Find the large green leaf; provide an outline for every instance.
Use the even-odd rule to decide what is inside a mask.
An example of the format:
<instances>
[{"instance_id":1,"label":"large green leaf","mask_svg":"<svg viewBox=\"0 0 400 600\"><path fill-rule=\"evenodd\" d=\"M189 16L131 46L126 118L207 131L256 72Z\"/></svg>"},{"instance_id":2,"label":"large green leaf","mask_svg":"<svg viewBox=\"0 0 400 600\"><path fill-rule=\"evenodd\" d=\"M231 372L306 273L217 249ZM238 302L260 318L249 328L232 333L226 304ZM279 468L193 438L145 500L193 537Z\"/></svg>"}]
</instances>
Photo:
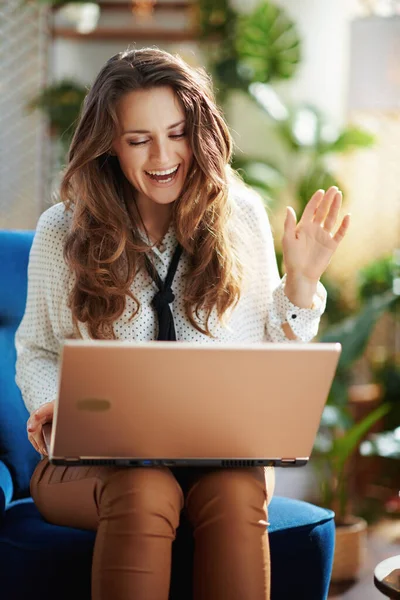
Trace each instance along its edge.
<instances>
[{"instance_id":1,"label":"large green leaf","mask_svg":"<svg viewBox=\"0 0 400 600\"><path fill-rule=\"evenodd\" d=\"M348 369L362 354L367 344L372 331L376 323L385 311L394 304L399 301L400 297L394 295L390 290L384 294L373 297L367 301L359 313L352 317L346 319L340 323L334 325L323 333L320 339L321 342L339 342L342 346L342 352L339 361L338 369Z\"/></svg>"},{"instance_id":2,"label":"large green leaf","mask_svg":"<svg viewBox=\"0 0 400 600\"><path fill-rule=\"evenodd\" d=\"M356 149L369 147L373 145L375 141L375 137L371 134L359 128L352 126L344 130L335 141L330 144L326 144L323 149L324 152L336 152L340 153Z\"/></svg>"},{"instance_id":3,"label":"large green leaf","mask_svg":"<svg viewBox=\"0 0 400 600\"><path fill-rule=\"evenodd\" d=\"M238 58L247 68L251 76L251 81L268 82L274 79L285 79L293 76L301 59L300 40L295 24L286 14L285 10L267 1L263 0L252 13L240 16L237 21L236 40L236 51Z\"/></svg>"},{"instance_id":4,"label":"large green leaf","mask_svg":"<svg viewBox=\"0 0 400 600\"><path fill-rule=\"evenodd\" d=\"M381 405L371 412L361 421L355 424L342 435L338 437L334 440L332 449L330 453L332 459L337 460L336 465L338 472L342 471L345 463L351 454L356 448L361 440L374 424L391 410L391 405L387 403Z\"/></svg>"}]
</instances>

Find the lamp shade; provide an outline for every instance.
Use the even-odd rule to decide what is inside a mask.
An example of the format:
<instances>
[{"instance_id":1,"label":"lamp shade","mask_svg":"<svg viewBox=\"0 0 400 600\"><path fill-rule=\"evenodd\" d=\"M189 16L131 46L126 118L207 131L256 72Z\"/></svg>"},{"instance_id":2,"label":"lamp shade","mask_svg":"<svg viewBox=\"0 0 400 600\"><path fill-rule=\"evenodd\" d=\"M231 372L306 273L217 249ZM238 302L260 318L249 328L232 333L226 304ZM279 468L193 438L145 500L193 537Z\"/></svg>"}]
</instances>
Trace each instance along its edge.
<instances>
[{"instance_id":1,"label":"lamp shade","mask_svg":"<svg viewBox=\"0 0 400 600\"><path fill-rule=\"evenodd\" d=\"M400 110L400 16L383 17L374 16L355 20L351 23L351 47L349 93L349 109L389 111Z\"/></svg>"}]
</instances>

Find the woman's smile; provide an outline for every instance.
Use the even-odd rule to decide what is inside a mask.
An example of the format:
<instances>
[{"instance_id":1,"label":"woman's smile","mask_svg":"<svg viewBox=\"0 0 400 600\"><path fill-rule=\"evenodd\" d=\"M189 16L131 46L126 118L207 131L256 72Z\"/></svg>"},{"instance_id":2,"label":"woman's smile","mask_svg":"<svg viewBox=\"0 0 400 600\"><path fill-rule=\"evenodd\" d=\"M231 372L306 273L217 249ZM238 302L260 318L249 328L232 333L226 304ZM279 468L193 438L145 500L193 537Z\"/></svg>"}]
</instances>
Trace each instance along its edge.
<instances>
[{"instance_id":1,"label":"woman's smile","mask_svg":"<svg viewBox=\"0 0 400 600\"><path fill-rule=\"evenodd\" d=\"M161 170L157 170L145 171L146 174L151 181L153 185L164 187L174 185L177 181L180 164L176 166L169 169Z\"/></svg>"}]
</instances>

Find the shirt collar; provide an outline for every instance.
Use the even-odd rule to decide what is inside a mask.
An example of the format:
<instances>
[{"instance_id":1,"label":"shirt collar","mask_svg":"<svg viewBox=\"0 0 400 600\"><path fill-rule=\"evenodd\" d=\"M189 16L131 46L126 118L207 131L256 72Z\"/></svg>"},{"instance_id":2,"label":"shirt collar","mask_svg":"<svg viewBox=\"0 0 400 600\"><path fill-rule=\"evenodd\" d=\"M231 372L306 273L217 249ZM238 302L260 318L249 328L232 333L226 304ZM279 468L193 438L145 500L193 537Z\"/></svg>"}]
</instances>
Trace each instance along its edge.
<instances>
[{"instance_id":1,"label":"shirt collar","mask_svg":"<svg viewBox=\"0 0 400 600\"><path fill-rule=\"evenodd\" d=\"M175 229L172 221L167 232L161 241L158 245L152 245L151 250L155 256L156 256L164 263L169 263L177 243ZM139 235L146 243L150 245L151 243L146 233L140 230L139 231Z\"/></svg>"}]
</instances>

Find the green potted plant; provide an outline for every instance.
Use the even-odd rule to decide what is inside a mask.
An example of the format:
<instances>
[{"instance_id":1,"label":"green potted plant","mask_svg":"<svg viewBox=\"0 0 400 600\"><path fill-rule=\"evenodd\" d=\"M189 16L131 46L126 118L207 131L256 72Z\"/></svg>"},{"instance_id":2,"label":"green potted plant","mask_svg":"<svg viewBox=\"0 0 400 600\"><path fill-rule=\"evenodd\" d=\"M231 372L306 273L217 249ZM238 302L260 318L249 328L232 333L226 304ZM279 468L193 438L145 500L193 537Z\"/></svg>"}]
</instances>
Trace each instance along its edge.
<instances>
[{"instance_id":1,"label":"green potted plant","mask_svg":"<svg viewBox=\"0 0 400 600\"><path fill-rule=\"evenodd\" d=\"M83 101L87 92L86 88L74 81L69 79L65 79L52 84L42 90L40 94L29 102L27 109L30 111L38 109L45 114L48 119L50 128L50 132L53 137L60 141L63 155L65 155L68 149L75 129L74 125L79 115Z\"/></svg>"},{"instance_id":2,"label":"green potted plant","mask_svg":"<svg viewBox=\"0 0 400 600\"><path fill-rule=\"evenodd\" d=\"M356 578L363 559L363 549L367 525L365 521L353 513L350 501L351 484L349 470L351 464L350 459L358 450L363 439L375 423L389 413L391 406L388 402L382 403L359 422L355 422L349 413L348 403L351 386L350 375L352 366L364 352L375 324L382 315L399 301L399 298L390 291L368 298L358 313L328 328L320 338L320 342L339 342L343 347L337 371L323 416L314 448L312 463L315 467L320 489L320 504L335 511L336 533L335 556L331 580L336 581Z\"/></svg>"}]
</instances>

